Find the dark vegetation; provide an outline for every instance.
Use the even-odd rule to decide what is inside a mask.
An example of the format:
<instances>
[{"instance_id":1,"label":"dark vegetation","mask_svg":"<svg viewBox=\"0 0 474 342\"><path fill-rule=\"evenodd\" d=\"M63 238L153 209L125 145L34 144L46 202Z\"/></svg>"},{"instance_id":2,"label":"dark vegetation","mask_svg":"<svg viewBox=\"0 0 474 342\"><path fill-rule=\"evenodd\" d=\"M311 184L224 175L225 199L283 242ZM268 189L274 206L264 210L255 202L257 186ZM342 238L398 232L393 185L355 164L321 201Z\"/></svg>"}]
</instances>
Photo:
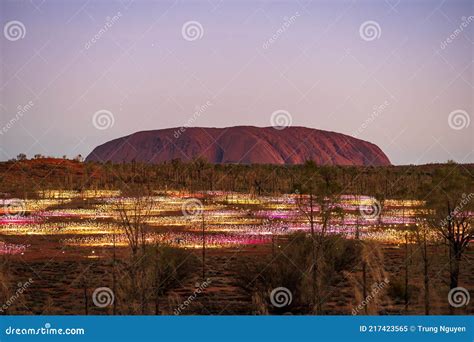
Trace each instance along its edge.
<instances>
[{"instance_id":1,"label":"dark vegetation","mask_svg":"<svg viewBox=\"0 0 474 342\"><path fill-rule=\"evenodd\" d=\"M404 304L406 313L415 297L420 297L425 315L431 313L433 266L442 258L449 263L447 286L452 290L460 285L460 275L470 253L470 244L474 237L472 222L474 207L474 165L453 163L411 166L358 167L318 166L311 162L296 166L254 165L211 165L199 159L189 164L178 161L157 165L137 164L100 164L60 159L40 158L33 160L18 160L0 163L0 196L26 198L41 196L40 191L52 189L70 190L117 189L136 201L131 210L124 210L118 200L116 210L121 214L120 223L126 233L129 247L127 257L117 260L114 252L109 270L113 289L122 306L113 308L111 313L128 313L133 314L160 313L160 300L168 290L189 278L198 261L186 252L165 247L147 245L144 238L145 222L148 208L147 195L165 190L202 191L235 191L259 195L293 193L300 194L298 205L311 227L311 234L289 236L279 246L285 253L274 250L264 258L239 259L234 268L239 288L252 297L253 312L259 314L276 313L328 314L327 301L336 291L341 277L352 284L358 301L367 297L373 284L380 284L387 279L387 268L380 246L357 238L350 240L326 233L333 220L343 213L339 205L342 194L374 196L382 207L387 199L422 200L425 211L418 224L407 228L406 242L401 251L404 262L392 273L397 275L384 290L393 301ZM270 290L281 286L287 287L294 296L291 305L281 309L272 305L269 296ZM370 310L376 304L375 300L358 314L378 313ZM422 275L416 283L410 277L414 274ZM7 289L2 288L1 297L8 297ZM444 255L437 252L440 248L447 251ZM321 229L313 229L316 221ZM87 294L87 281L83 286Z\"/></svg>"},{"instance_id":2,"label":"dark vegetation","mask_svg":"<svg viewBox=\"0 0 474 342\"><path fill-rule=\"evenodd\" d=\"M53 189L71 190L100 189L119 189L129 185L139 185L154 189L163 189L194 191L210 191L217 190L253 193L260 195L286 193L294 193L306 185L309 174L316 172L326 175L326 180L339 188L342 193L353 194L375 194L392 198L404 198L423 197L442 180L443 176L455 171L464 182L466 187L472 187L474 171L474 164L437 164L397 166L317 166L311 162L301 165L288 166L268 165L210 164L200 159L190 163L184 163L178 160L167 163L155 165L134 163L116 164L83 163L77 160L46 158L40 158L29 160L17 160L0 163L0 192L20 197L24 195L35 196L37 191Z\"/></svg>"}]
</instances>

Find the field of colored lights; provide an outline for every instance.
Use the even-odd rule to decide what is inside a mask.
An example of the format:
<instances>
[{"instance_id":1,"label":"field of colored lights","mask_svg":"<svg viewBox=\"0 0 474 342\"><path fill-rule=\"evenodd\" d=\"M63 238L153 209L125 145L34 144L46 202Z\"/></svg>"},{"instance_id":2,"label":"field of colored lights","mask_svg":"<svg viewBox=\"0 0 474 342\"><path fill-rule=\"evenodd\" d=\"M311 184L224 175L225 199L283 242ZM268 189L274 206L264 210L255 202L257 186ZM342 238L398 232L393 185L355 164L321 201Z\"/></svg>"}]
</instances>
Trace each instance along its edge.
<instances>
[{"instance_id":1,"label":"field of colored lights","mask_svg":"<svg viewBox=\"0 0 474 342\"><path fill-rule=\"evenodd\" d=\"M262 244L271 244L275 236L281 238L295 232L310 232L310 225L304 214L300 195L260 196L226 192L207 192L191 193L156 191L156 195L147 199L150 205L144 220L146 224L146 241L150 243L160 243L187 249L203 247L203 227L206 248L214 249L237 248L243 249ZM119 191L90 191L79 193L68 191L49 191L38 194L38 199L20 200L18 212L6 212L13 199L0 200L0 253L27 256L32 251L40 251L45 258L60 251L63 255L75 250L85 250L85 257L99 257L95 249L113 247L124 248L128 245L116 204L132 207L133 199L121 197ZM386 200L378 217L360 214L374 203L371 197L344 195L338 204L343 210L344 215L332 219L327 230L328 234L341 234L349 238L371 239L384 243L397 245L404 241L406 231L420 222L423 202ZM186 206L190 204L200 206L196 212L186 213ZM317 222L315 229L322 229Z\"/></svg>"}]
</instances>

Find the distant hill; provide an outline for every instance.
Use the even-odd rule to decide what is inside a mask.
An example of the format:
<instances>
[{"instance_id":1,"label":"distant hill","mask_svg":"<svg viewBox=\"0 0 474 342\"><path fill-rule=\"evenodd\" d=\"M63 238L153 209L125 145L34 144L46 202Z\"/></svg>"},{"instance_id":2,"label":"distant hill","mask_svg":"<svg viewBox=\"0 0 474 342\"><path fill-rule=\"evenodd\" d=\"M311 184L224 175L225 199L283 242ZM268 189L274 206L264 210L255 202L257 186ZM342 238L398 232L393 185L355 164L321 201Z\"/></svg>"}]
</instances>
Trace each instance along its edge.
<instances>
[{"instance_id":1,"label":"distant hill","mask_svg":"<svg viewBox=\"0 0 474 342\"><path fill-rule=\"evenodd\" d=\"M188 161L201 157L211 163L270 164L301 164L310 159L319 165L391 165L390 161L379 147L369 142L338 133L302 127L290 127L283 129L278 129L271 127L236 126L227 128L174 128L139 132L107 142L97 147L87 156L86 161L107 162L135 162L159 163L176 159Z\"/></svg>"}]
</instances>

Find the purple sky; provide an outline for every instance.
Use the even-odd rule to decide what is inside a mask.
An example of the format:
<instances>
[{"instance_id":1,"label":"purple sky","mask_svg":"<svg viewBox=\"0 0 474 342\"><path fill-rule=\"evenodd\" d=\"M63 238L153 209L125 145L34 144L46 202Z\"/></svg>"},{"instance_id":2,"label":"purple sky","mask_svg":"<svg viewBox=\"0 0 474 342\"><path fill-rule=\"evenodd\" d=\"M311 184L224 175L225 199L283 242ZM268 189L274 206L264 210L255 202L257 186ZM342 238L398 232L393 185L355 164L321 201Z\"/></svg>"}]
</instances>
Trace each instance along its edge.
<instances>
[{"instance_id":1,"label":"purple sky","mask_svg":"<svg viewBox=\"0 0 474 342\"><path fill-rule=\"evenodd\" d=\"M378 144L394 164L441 162L451 159L461 162L474 162L473 73L474 10L472 1L290 1L273 2L247 1L64 1L54 0L3 1L0 6L0 160L7 160L21 153L60 156L86 155L96 146L114 138L138 131L182 126L189 123L193 126L220 127L239 125L270 126L272 113L284 109L291 117L291 124L345 133ZM113 125L104 121L94 121L94 114L103 115L113 117ZM183 32L183 25L191 21L191 30ZM196 106L206 107L196 115ZM193 37L192 24L199 34Z\"/></svg>"}]
</instances>

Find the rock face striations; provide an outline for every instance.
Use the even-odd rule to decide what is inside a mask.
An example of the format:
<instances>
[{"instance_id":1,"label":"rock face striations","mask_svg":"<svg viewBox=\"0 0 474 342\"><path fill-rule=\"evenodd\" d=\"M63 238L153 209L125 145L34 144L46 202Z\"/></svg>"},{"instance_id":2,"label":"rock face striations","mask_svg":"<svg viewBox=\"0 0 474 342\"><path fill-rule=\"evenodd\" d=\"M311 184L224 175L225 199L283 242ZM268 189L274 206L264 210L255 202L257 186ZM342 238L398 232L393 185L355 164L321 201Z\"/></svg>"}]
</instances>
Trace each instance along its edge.
<instances>
[{"instance_id":1,"label":"rock face striations","mask_svg":"<svg viewBox=\"0 0 474 342\"><path fill-rule=\"evenodd\" d=\"M290 127L283 129L278 129L271 127L236 126L227 128L174 128L139 132L107 142L97 147L87 156L86 161L106 162L108 161L116 163L136 161L150 163L160 163L177 159L188 161L201 157L211 163L274 164L300 164L312 159L315 163L322 165L391 165L388 158L379 147L369 142L338 133L302 127Z\"/></svg>"}]
</instances>

